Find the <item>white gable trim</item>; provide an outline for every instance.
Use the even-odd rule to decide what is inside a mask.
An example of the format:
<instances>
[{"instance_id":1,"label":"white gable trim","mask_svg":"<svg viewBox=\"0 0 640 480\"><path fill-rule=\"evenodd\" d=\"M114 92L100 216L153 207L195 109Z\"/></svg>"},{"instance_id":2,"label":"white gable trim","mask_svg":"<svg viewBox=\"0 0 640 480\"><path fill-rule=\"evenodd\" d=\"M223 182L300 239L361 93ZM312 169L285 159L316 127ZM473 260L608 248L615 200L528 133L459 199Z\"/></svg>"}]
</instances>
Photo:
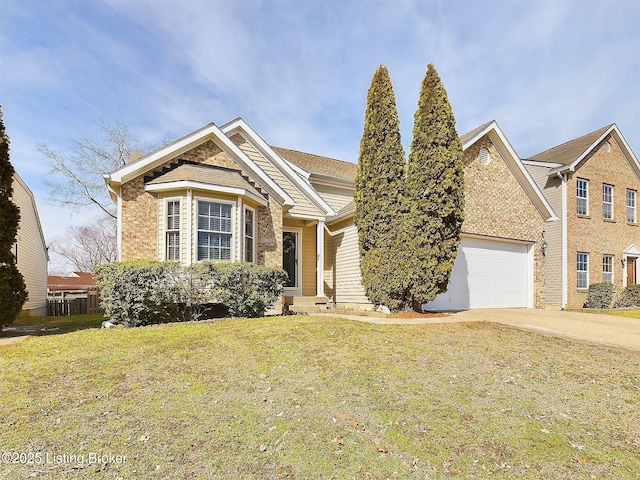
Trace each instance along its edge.
<instances>
[{"instance_id":1,"label":"white gable trim","mask_svg":"<svg viewBox=\"0 0 640 480\"><path fill-rule=\"evenodd\" d=\"M322 199L309 183L305 182L289 163L282 158L240 117L226 124L221 127L222 132L229 137L239 134L248 142L266 159L271 162L290 183L295 188L303 195L326 216L334 215L335 211Z\"/></svg>"},{"instance_id":2,"label":"white gable trim","mask_svg":"<svg viewBox=\"0 0 640 480\"><path fill-rule=\"evenodd\" d=\"M563 165L561 163L551 162L543 162L528 160L524 159L526 160L522 160L522 164L536 167L555 168Z\"/></svg>"},{"instance_id":3,"label":"white gable trim","mask_svg":"<svg viewBox=\"0 0 640 480\"><path fill-rule=\"evenodd\" d=\"M633 152L615 123L599 137L575 160L570 164L561 166L551 170L548 174L550 176L567 172L573 172L577 169L579 164L608 136L612 135L623 151L625 157L629 159L632 170L635 170L636 175L640 178L640 162Z\"/></svg>"},{"instance_id":4,"label":"white gable trim","mask_svg":"<svg viewBox=\"0 0 640 480\"><path fill-rule=\"evenodd\" d=\"M284 205L294 205L293 199L280 187L245 154L214 124L211 123L159 149L104 176L107 183L116 191L114 185L124 183L147 172L173 158L202 144L211 139L215 143L262 187Z\"/></svg>"},{"instance_id":5,"label":"white gable trim","mask_svg":"<svg viewBox=\"0 0 640 480\"><path fill-rule=\"evenodd\" d=\"M634 244L633 244L623 251L623 254L628 255L640 256L640 248Z\"/></svg>"},{"instance_id":6,"label":"white gable trim","mask_svg":"<svg viewBox=\"0 0 640 480\"><path fill-rule=\"evenodd\" d=\"M531 175L525 167L519 156L502 131L495 120L487 124L485 128L476 133L473 137L469 138L463 145L463 150L466 150L486 135L490 138L493 143L500 149L502 147L511 159L511 163L520 171L527 181L529 185L544 207L546 211L541 213L546 221L556 221L558 218L550 204L534 181Z\"/></svg>"}]
</instances>

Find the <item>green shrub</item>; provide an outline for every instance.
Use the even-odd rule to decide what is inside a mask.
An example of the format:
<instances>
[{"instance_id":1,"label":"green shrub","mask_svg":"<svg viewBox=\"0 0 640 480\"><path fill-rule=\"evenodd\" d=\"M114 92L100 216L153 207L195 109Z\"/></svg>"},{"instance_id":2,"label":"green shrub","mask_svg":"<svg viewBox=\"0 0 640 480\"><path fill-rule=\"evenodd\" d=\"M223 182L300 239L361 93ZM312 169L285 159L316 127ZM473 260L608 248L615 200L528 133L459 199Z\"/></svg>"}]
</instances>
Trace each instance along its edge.
<instances>
[{"instance_id":1,"label":"green shrub","mask_svg":"<svg viewBox=\"0 0 640 480\"><path fill-rule=\"evenodd\" d=\"M121 323L129 327L161 322L162 306L165 295L167 272L172 268L170 264L154 261L127 261L129 262L111 263L98 266L95 270L96 281L100 290L101 305L107 315L115 322Z\"/></svg>"},{"instance_id":2,"label":"green shrub","mask_svg":"<svg viewBox=\"0 0 640 480\"><path fill-rule=\"evenodd\" d=\"M584 308L603 309L607 309L611 307L613 301L614 291L614 285L609 282L602 282L600 283L596 283L589 286L587 301L584 305Z\"/></svg>"},{"instance_id":3,"label":"green shrub","mask_svg":"<svg viewBox=\"0 0 640 480\"><path fill-rule=\"evenodd\" d=\"M615 307L617 308L640 307L640 284L634 283L627 286L618 297L615 303Z\"/></svg>"},{"instance_id":4,"label":"green shrub","mask_svg":"<svg viewBox=\"0 0 640 480\"><path fill-rule=\"evenodd\" d=\"M129 261L102 265L96 268L95 274L101 293L102 308L112 320L131 327L173 321L197 320L208 315L218 306L222 304L230 316L261 317L268 307L276 302L281 294L286 275L284 271L251 263L205 262L186 267L173 262L141 261Z\"/></svg>"},{"instance_id":5,"label":"green shrub","mask_svg":"<svg viewBox=\"0 0 640 480\"><path fill-rule=\"evenodd\" d=\"M190 267L195 285L195 291L200 302L205 301L224 304L228 309L228 315L242 317L256 317L264 315L267 308L279 299L282 293L282 286L286 279L286 273L278 269L242 262L235 263L225 262L203 262Z\"/></svg>"}]
</instances>

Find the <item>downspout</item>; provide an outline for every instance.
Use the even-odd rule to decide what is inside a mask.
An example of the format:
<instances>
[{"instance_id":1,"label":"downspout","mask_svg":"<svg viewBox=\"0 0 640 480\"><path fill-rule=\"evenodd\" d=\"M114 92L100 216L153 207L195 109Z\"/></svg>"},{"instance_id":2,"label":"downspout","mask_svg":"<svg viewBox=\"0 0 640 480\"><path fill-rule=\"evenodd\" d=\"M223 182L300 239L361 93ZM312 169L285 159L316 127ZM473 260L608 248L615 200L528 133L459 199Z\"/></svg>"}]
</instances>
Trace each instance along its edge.
<instances>
[{"instance_id":1,"label":"downspout","mask_svg":"<svg viewBox=\"0 0 640 480\"><path fill-rule=\"evenodd\" d=\"M117 255L117 259L120 263L122 260L122 223L123 205L122 198L120 190L117 194Z\"/></svg>"},{"instance_id":2,"label":"downspout","mask_svg":"<svg viewBox=\"0 0 640 480\"><path fill-rule=\"evenodd\" d=\"M567 261L568 263L567 241L567 174L559 174L561 181L561 238L561 309L566 308L568 294L567 276Z\"/></svg>"},{"instance_id":3,"label":"downspout","mask_svg":"<svg viewBox=\"0 0 640 480\"><path fill-rule=\"evenodd\" d=\"M193 246L194 242L193 233L193 195L191 189L187 189L186 222L187 229L186 238L186 265L189 266L193 263Z\"/></svg>"}]
</instances>

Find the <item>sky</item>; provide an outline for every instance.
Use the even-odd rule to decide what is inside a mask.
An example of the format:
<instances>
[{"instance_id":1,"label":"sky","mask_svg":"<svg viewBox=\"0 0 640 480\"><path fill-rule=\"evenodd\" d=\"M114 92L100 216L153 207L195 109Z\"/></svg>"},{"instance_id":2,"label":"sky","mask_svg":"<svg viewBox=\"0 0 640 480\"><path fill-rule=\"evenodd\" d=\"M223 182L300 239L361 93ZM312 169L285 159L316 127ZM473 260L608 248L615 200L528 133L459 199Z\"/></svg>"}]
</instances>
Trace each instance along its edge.
<instances>
[{"instance_id":1,"label":"sky","mask_svg":"<svg viewBox=\"0 0 640 480\"><path fill-rule=\"evenodd\" d=\"M380 64L388 67L394 89L404 147L408 153L420 85L430 62L435 66L448 93L459 135L495 119L522 159L615 122L637 157L640 153L640 0L76 0L0 0L0 98L13 166L34 193L47 243L64 236L66 227L90 222L96 211L75 212L51 204L44 180L52 165L36 148L39 143L64 154L70 151L73 138L100 138L99 121L125 120L134 136L144 143L158 145L165 138L178 138L211 122L221 125L240 116L270 144L357 163L367 92L373 74ZM66 266L53 254L51 266L58 271Z\"/></svg>"}]
</instances>

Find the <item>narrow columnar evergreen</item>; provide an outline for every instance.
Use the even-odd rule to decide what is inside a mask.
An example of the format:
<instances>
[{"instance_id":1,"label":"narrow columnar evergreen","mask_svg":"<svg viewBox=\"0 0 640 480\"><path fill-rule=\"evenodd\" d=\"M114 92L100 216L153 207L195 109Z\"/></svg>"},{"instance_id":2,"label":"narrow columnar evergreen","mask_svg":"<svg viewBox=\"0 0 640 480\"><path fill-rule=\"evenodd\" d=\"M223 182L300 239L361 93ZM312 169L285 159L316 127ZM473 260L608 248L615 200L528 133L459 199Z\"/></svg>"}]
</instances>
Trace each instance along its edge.
<instances>
[{"instance_id":1,"label":"narrow columnar evergreen","mask_svg":"<svg viewBox=\"0 0 640 480\"><path fill-rule=\"evenodd\" d=\"M15 259L12 248L16 240L18 226L20 217L19 209L12 201L13 188L12 188L14 169L10 162L9 153L9 140L6 136L2 113L0 108L0 331L3 325L9 324L16 318L27 298L25 283L15 264Z\"/></svg>"},{"instance_id":2,"label":"narrow columnar evergreen","mask_svg":"<svg viewBox=\"0 0 640 480\"><path fill-rule=\"evenodd\" d=\"M403 301L406 309L417 308L422 304L432 301L438 294L446 291L457 253L464 214L464 174L463 151L456 129L454 116L445 90L433 65L429 64L423 82L414 119L413 137L410 149L405 186L406 215L405 226L410 233L407 237L407 248L410 265L405 278Z\"/></svg>"},{"instance_id":3,"label":"narrow columnar evergreen","mask_svg":"<svg viewBox=\"0 0 640 480\"><path fill-rule=\"evenodd\" d=\"M386 67L381 65L374 74L368 92L363 134L361 139L357 173L355 183L355 222L359 236L360 264L362 283L369 299L375 304L382 304L394 309L399 307L402 293L403 273L398 267L395 252L398 247L398 233L402 226L403 181L405 165L405 158L399 130L399 123L392 84Z\"/></svg>"}]
</instances>

